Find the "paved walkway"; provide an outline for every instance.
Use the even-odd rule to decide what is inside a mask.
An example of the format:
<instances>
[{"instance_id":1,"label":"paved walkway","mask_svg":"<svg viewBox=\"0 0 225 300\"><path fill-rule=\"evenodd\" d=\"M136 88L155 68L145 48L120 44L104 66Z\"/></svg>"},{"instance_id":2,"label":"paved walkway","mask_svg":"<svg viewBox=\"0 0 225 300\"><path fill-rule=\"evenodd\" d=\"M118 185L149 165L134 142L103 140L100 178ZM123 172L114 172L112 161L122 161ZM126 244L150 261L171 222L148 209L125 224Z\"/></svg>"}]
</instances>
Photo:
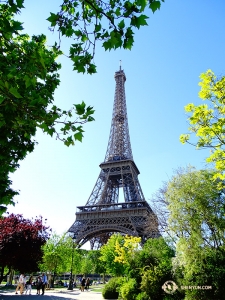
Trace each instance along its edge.
<instances>
[{"instance_id":1,"label":"paved walkway","mask_svg":"<svg viewBox=\"0 0 225 300\"><path fill-rule=\"evenodd\" d=\"M36 290L32 290L32 295L26 295L24 294L20 295L20 294L16 295L14 291L0 291L0 300L6 300L10 298L14 298L11 300L15 300L19 299L21 300L21 297L25 300L25 299L30 300L28 299L38 300L36 299L43 300L41 299L50 300L67 300L71 299L80 300L103 300L103 298L101 292L94 292L90 291L80 292L80 291L76 289L72 291L66 291L68 290L61 291L47 290L43 296L41 295L36 295Z\"/></svg>"}]
</instances>

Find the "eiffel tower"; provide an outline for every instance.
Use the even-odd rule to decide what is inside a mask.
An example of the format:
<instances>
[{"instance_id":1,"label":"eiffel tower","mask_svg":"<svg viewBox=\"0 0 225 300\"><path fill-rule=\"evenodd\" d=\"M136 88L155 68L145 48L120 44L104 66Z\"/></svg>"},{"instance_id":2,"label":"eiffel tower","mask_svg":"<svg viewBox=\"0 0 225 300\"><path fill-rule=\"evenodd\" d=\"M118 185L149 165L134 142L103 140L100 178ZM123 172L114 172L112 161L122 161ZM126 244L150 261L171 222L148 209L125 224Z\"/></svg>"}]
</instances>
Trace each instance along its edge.
<instances>
[{"instance_id":1,"label":"eiffel tower","mask_svg":"<svg viewBox=\"0 0 225 300\"><path fill-rule=\"evenodd\" d=\"M126 76L120 65L120 70L114 73L116 82L114 103L111 127L108 145L105 157L104 162L100 164L101 171L93 190L85 206L77 206L76 219L73 225L69 228L68 232L73 233L76 239L76 243L81 246L89 240L91 244L91 249L97 248L106 243L108 239L113 233L118 232L129 235L141 237L143 244L149 237L159 237L157 217L145 199L138 179L139 171L133 159L128 126L125 92L125 86ZM119 188L123 188L124 198L124 202L119 202Z\"/></svg>"}]
</instances>

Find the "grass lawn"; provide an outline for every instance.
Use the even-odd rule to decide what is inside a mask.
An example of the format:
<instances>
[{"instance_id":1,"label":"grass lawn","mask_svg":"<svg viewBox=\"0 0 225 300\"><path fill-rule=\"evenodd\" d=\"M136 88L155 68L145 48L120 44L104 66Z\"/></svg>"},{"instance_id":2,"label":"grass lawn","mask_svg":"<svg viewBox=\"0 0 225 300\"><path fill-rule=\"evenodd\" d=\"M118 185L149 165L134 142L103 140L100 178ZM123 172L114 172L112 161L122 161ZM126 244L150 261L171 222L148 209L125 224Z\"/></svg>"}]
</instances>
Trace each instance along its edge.
<instances>
[{"instance_id":1,"label":"grass lawn","mask_svg":"<svg viewBox=\"0 0 225 300\"><path fill-rule=\"evenodd\" d=\"M94 292L102 292L103 289L105 285L101 284L101 286L91 286L90 290Z\"/></svg>"}]
</instances>

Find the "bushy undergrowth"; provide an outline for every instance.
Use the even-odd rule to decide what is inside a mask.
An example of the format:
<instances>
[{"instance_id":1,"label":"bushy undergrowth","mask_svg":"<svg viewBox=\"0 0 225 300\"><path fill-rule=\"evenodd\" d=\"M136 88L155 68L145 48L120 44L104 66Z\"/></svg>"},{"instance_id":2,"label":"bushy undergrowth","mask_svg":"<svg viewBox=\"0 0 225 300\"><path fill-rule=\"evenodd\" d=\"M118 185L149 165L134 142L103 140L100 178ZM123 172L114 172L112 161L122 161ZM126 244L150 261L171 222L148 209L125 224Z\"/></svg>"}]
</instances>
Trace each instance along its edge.
<instances>
[{"instance_id":1,"label":"bushy undergrowth","mask_svg":"<svg viewBox=\"0 0 225 300\"><path fill-rule=\"evenodd\" d=\"M130 278L130 279L122 284L119 291L120 291L120 294L123 300L134 300L136 299L137 291L137 284L135 279L134 278Z\"/></svg>"},{"instance_id":2,"label":"bushy undergrowth","mask_svg":"<svg viewBox=\"0 0 225 300\"><path fill-rule=\"evenodd\" d=\"M144 292L142 292L138 294L136 298L136 300L149 300L149 296Z\"/></svg>"},{"instance_id":3,"label":"bushy undergrowth","mask_svg":"<svg viewBox=\"0 0 225 300\"><path fill-rule=\"evenodd\" d=\"M124 279L121 277L114 277L116 278L111 278L107 284L105 286L102 292L102 295L104 299L118 299L119 295L119 289L120 287L123 283Z\"/></svg>"}]
</instances>

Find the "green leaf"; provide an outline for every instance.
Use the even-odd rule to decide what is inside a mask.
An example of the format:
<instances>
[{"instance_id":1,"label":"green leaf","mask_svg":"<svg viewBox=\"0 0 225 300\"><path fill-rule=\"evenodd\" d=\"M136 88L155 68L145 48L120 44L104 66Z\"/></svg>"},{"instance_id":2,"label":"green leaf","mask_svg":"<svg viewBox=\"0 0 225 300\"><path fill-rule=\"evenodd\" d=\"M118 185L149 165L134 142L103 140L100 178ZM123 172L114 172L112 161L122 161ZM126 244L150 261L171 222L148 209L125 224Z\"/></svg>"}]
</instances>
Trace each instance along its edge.
<instances>
[{"instance_id":1,"label":"green leaf","mask_svg":"<svg viewBox=\"0 0 225 300\"><path fill-rule=\"evenodd\" d=\"M66 37L71 37L73 35L74 31L71 26L70 28L66 29L65 33Z\"/></svg>"},{"instance_id":2,"label":"green leaf","mask_svg":"<svg viewBox=\"0 0 225 300\"><path fill-rule=\"evenodd\" d=\"M49 128L51 129L48 129L47 133L51 136L53 136L53 134L55 131L55 129L53 128Z\"/></svg>"},{"instance_id":3,"label":"green leaf","mask_svg":"<svg viewBox=\"0 0 225 300\"><path fill-rule=\"evenodd\" d=\"M87 119L88 122L96 120L91 116L90 115Z\"/></svg>"},{"instance_id":4,"label":"green leaf","mask_svg":"<svg viewBox=\"0 0 225 300\"><path fill-rule=\"evenodd\" d=\"M115 13L118 18L121 14L120 8L117 8L115 12Z\"/></svg>"},{"instance_id":5,"label":"green leaf","mask_svg":"<svg viewBox=\"0 0 225 300\"><path fill-rule=\"evenodd\" d=\"M145 15L139 15L141 16L137 17L136 24L136 26L139 30L140 26L148 25L146 21L146 19L147 19L149 18Z\"/></svg>"},{"instance_id":6,"label":"green leaf","mask_svg":"<svg viewBox=\"0 0 225 300\"><path fill-rule=\"evenodd\" d=\"M138 6L141 6L141 11L140 9L141 12L144 11L145 7L146 7L147 1L145 0L136 0Z\"/></svg>"},{"instance_id":7,"label":"green leaf","mask_svg":"<svg viewBox=\"0 0 225 300\"><path fill-rule=\"evenodd\" d=\"M96 66L94 64L90 64L90 65L87 70L87 71L89 74L93 74L97 72L96 70Z\"/></svg>"},{"instance_id":8,"label":"green leaf","mask_svg":"<svg viewBox=\"0 0 225 300\"><path fill-rule=\"evenodd\" d=\"M150 4L149 6L153 13L158 9L160 9L161 5L160 1L155 1L151 3Z\"/></svg>"},{"instance_id":9,"label":"green leaf","mask_svg":"<svg viewBox=\"0 0 225 300\"><path fill-rule=\"evenodd\" d=\"M82 142L83 134L80 132L76 132L78 133L74 134L74 139L79 141Z\"/></svg>"},{"instance_id":10,"label":"green leaf","mask_svg":"<svg viewBox=\"0 0 225 300\"><path fill-rule=\"evenodd\" d=\"M95 24L95 32L99 32L101 29L101 24L97 24L96 26Z\"/></svg>"},{"instance_id":11,"label":"green leaf","mask_svg":"<svg viewBox=\"0 0 225 300\"><path fill-rule=\"evenodd\" d=\"M88 39L86 35L84 35L86 34L82 35L81 39L83 43L84 42L88 40Z\"/></svg>"},{"instance_id":12,"label":"green leaf","mask_svg":"<svg viewBox=\"0 0 225 300\"><path fill-rule=\"evenodd\" d=\"M69 147L70 145L74 145L74 140L73 142L72 136L69 136L64 142L65 145Z\"/></svg>"},{"instance_id":13,"label":"green leaf","mask_svg":"<svg viewBox=\"0 0 225 300\"><path fill-rule=\"evenodd\" d=\"M19 7L20 8L24 8L23 4L24 2L24 0L16 0L18 8Z\"/></svg>"},{"instance_id":14,"label":"green leaf","mask_svg":"<svg viewBox=\"0 0 225 300\"><path fill-rule=\"evenodd\" d=\"M15 21L13 23L13 31L23 30L23 27L21 22Z\"/></svg>"},{"instance_id":15,"label":"green leaf","mask_svg":"<svg viewBox=\"0 0 225 300\"><path fill-rule=\"evenodd\" d=\"M104 43L103 41L103 46L106 51L111 49L111 43L109 41L105 41Z\"/></svg>"},{"instance_id":16,"label":"green leaf","mask_svg":"<svg viewBox=\"0 0 225 300\"><path fill-rule=\"evenodd\" d=\"M22 97L19 93L17 89L13 87L12 86L9 90L9 92L17 98L22 98Z\"/></svg>"},{"instance_id":17,"label":"green leaf","mask_svg":"<svg viewBox=\"0 0 225 300\"><path fill-rule=\"evenodd\" d=\"M51 13L49 14L51 14L49 18L46 19L50 22L51 22L51 26L55 26L57 21L58 21L59 17L57 14Z\"/></svg>"},{"instance_id":18,"label":"green leaf","mask_svg":"<svg viewBox=\"0 0 225 300\"><path fill-rule=\"evenodd\" d=\"M126 32L125 35L124 43L123 45L124 49L129 49L130 51L132 47L134 42L133 35L134 34L131 28L132 27L128 27Z\"/></svg>"},{"instance_id":19,"label":"green leaf","mask_svg":"<svg viewBox=\"0 0 225 300\"><path fill-rule=\"evenodd\" d=\"M86 104L82 101L82 102L83 103L74 105L76 109L76 113L79 115L83 115L85 112L85 108Z\"/></svg>"},{"instance_id":20,"label":"green leaf","mask_svg":"<svg viewBox=\"0 0 225 300\"><path fill-rule=\"evenodd\" d=\"M125 23L123 19L118 25L119 28L122 29L125 27Z\"/></svg>"},{"instance_id":21,"label":"green leaf","mask_svg":"<svg viewBox=\"0 0 225 300\"><path fill-rule=\"evenodd\" d=\"M32 83L32 81L30 77L26 75L24 77L26 88L28 88Z\"/></svg>"}]
</instances>

